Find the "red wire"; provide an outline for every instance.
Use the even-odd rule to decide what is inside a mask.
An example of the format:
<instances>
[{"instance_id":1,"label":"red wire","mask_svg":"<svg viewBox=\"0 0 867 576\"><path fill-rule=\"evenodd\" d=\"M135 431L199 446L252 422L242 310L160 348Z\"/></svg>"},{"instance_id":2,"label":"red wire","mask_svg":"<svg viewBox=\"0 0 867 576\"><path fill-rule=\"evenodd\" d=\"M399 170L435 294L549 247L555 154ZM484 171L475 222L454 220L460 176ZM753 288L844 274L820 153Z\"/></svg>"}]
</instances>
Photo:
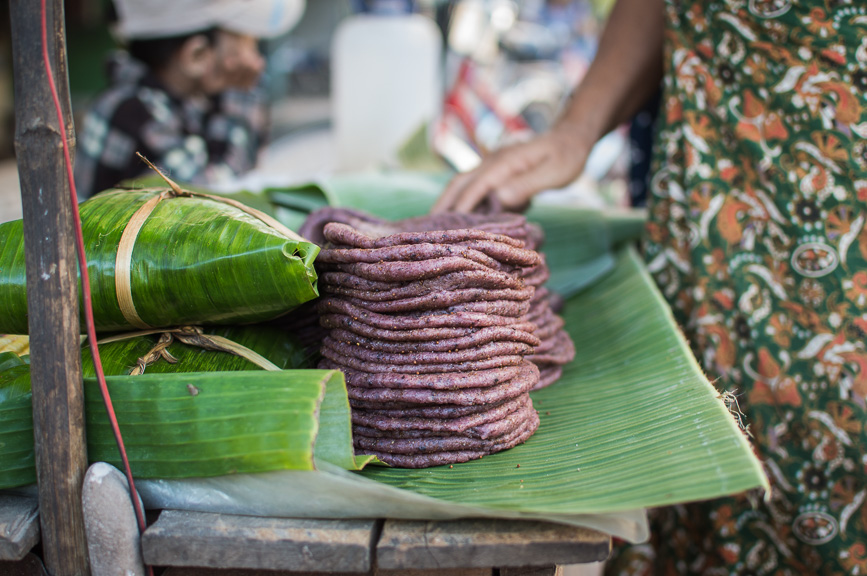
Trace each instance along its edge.
<instances>
[{"instance_id":1,"label":"red wire","mask_svg":"<svg viewBox=\"0 0 867 576\"><path fill-rule=\"evenodd\" d=\"M140 533L146 529L144 515L137 497L133 478L116 416L106 383L98 348L97 342L90 287L80 215L78 207L77 196L63 113L53 77L47 46L47 21L46 0L41 0L41 17L42 53L46 73L53 99L59 124L67 176L69 180L76 247L81 276L87 333L100 390L122 460ZM148 575L153 576L152 568L147 566Z\"/></svg>"}]
</instances>

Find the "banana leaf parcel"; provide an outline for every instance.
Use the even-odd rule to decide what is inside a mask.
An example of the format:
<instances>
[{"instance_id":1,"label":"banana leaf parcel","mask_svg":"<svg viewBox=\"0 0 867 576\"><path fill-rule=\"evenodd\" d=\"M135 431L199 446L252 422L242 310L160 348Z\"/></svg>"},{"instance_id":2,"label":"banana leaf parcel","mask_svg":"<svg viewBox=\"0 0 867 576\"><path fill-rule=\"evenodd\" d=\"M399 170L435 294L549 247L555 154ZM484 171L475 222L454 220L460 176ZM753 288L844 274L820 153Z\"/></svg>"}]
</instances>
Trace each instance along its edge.
<instances>
[{"instance_id":1,"label":"banana leaf parcel","mask_svg":"<svg viewBox=\"0 0 867 576\"><path fill-rule=\"evenodd\" d=\"M317 296L316 275L313 262L319 250L268 216L230 200L194 193L160 189L107 191L88 200L80 206L97 330L101 332L192 324L225 324L254 322L274 318ZM23 226L21 220L0 225L0 333L24 334L28 331Z\"/></svg>"},{"instance_id":2,"label":"banana leaf parcel","mask_svg":"<svg viewBox=\"0 0 867 576\"><path fill-rule=\"evenodd\" d=\"M352 449L349 409L343 374L333 371L310 370L311 360L298 343L281 331L263 325L202 330L180 329L144 335L114 337L100 344L103 366L134 475L143 478L173 478L285 469L313 469L315 458L339 467L358 468ZM29 364L13 353L0 354L0 488L18 487L35 481ZM86 426L89 459L120 465L119 456L96 381L90 351L85 347L81 355L85 382ZM126 376L135 370L146 371L144 375Z\"/></svg>"},{"instance_id":3,"label":"banana leaf parcel","mask_svg":"<svg viewBox=\"0 0 867 576\"><path fill-rule=\"evenodd\" d=\"M105 373L112 375L249 370L277 370L314 368L315 364L311 356L294 336L279 328L266 325L211 327L204 329L196 327L184 327L115 335L99 340L99 350ZM96 377L89 346L85 345L82 351L82 368L84 377Z\"/></svg>"}]
</instances>

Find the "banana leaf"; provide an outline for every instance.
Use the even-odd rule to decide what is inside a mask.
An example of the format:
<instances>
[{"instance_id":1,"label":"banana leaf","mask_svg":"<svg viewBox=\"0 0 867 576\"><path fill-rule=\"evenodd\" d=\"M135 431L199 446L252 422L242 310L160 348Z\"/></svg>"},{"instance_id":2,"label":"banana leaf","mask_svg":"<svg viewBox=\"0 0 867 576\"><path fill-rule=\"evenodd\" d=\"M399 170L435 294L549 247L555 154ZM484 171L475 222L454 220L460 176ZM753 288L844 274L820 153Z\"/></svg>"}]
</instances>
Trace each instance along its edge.
<instances>
[{"instance_id":1,"label":"banana leaf","mask_svg":"<svg viewBox=\"0 0 867 576\"><path fill-rule=\"evenodd\" d=\"M2 352L0 356L0 464L0 487L5 488L26 485L36 481L34 462L34 444L32 410L30 391L30 370L25 358L21 358L13 352Z\"/></svg>"},{"instance_id":2,"label":"banana leaf","mask_svg":"<svg viewBox=\"0 0 867 576\"><path fill-rule=\"evenodd\" d=\"M204 330L205 335L218 336L252 351L282 370L314 368L314 360L299 342L284 330L265 325L247 326L213 327ZM258 370L262 368L249 360L226 351L215 350L188 344L175 339L166 349L168 356L159 356L145 368L146 373L213 372L217 371ZM138 359L144 357L156 347L161 336L168 332L157 332L152 334L115 336L100 343L99 347L104 373L108 375L127 375L136 365ZM85 346L82 351L82 369L85 377L95 377L95 370L89 346Z\"/></svg>"},{"instance_id":3,"label":"banana leaf","mask_svg":"<svg viewBox=\"0 0 867 576\"><path fill-rule=\"evenodd\" d=\"M337 371L305 370L163 373L105 377L120 426L133 474L139 478L188 478L289 469L313 470L314 460L342 468L357 469L372 458L356 460L352 447L349 408L343 374ZM0 354L0 488L12 488L35 482L32 414L29 366L12 353ZM89 377L84 379L86 432L89 460L122 465L96 379Z\"/></svg>"},{"instance_id":4,"label":"banana leaf","mask_svg":"<svg viewBox=\"0 0 867 576\"><path fill-rule=\"evenodd\" d=\"M202 197L176 197L160 201L145 221L134 242L130 265L130 290L132 305L141 322L122 311L116 280L121 263L116 261L120 240L131 218L142 205L160 194L161 190L116 190L99 194L80 205L97 330L102 331L126 330L136 327L160 327L184 324L223 324L259 321L274 318L317 296L315 271L312 264L319 250L315 245L295 239L233 206ZM20 220L0 225L0 333L27 334L27 311L22 224Z\"/></svg>"},{"instance_id":5,"label":"banana leaf","mask_svg":"<svg viewBox=\"0 0 867 576\"><path fill-rule=\"evenodd\" d=\"M354 470L357 466L352 447L348 399L342 374L336 373L325 380L325 394L321 399L316 415L318 419L308 431L320 430L315 447L315 458ZM219 336L253 351L281 370L294 369L295 378L302 380L319 371L298 370L313 367L312 358L292 336L277 328L258 325L215 328L207 330L207 334ZM147 374L175 374L191 372L209 373L242 370L261 370L260 366L246 359L228 352L207 349L175 341L165 349L175 361L171 363L163 359L147 366ZM128 373L136 358L146 355L157 344L158 334L113 341L99 346L105 374L120 375ZM254 400L246 396L236 401L226 399L216 400L210 408L199 407L198 411L211 420L218 417L224 420L219 425L228 429L243 430L244 426L232 422L235 403L241 403L247 410ZM200 474L186 469L158 467L153 461L153 456L146 452L142 456L138 474L144 477L181 477ZM101 454L108 454L103 460L110 461L115 449L110 430L103 426L109 435L95 438L88 427L88 448L91 459L98 460ZM298 468L298 462L263 459L254 453L251 465L266 469ZM220 474L212 463L228 456L223 455L229 444L225 442L218 447L219 453L202 453L204 470L211 470L206 475ZM88 397L88 422L100 422L99 401L91 405L90 398L99 398L97 389ZM189 426L194 434L204 437L211 433L208 422L198 422L193 414ZM86 347L81 357L85 377L95 376L91 355ZM128 445L136 446L146 432L146 428L131 429ZM245 436L261 434L267 422L263 420L245 432ZM307 454L307 446L298 438L289 444ZM129 421L121 420L119 407L118 418L124 428L136 423L136 412ZM256 400L267 413L269 400L264 397ZM273 408L283 419L287 413L275 404ZM248 444L246 440L235 448L242 454ZM195 445L181 449L195 452ZM103 444L97 447L98 438L102 438Z\"/></svg>"},{"instance_id":6,"label":"banana leaf","mask_svg":"<svg viewBox=\"0 0 867 576\"><path fill-rule=\"evenodd\" d=\"M310 212L324 205L353 207L384 218L397 219L422 215L428 212L448 179L448 174L434 175L409 172L367 172L324 177L314 182L282 189L270 188L266 192L271 202L280 207Z\"/></svg>"},{"instance_id":7,"label":"banana leaf","mask_svg":"<svg viewBox=\"0 0 867 576\"><path fill-rule=\"evenodd\" d=\"M567 367L559 383L531 394L542 421L538 431L527 443L503 453L501 458L490 457L461 466L458 472L440 468L424 474L375 467L361 474L380 482L453 501L509 509L531 508L553 514L569 512L599 513L709 498L768 484L760 464L750 449L749 443L713 386L709 383L677 329L670 312L634 251L620 252L616 272L569 302L562 313L577 351L576 359ZM479 490L484 478L496 478L496 490Z\"/></svg>"},{"instance_id":8,"label":"banana leaf","mask_svg":"<svg viewBox=\"0 0 867 576\"><path fill-rule=\"evenodd\" d=\"M133 473L139 478L177 478L257 472L282 469L309 470L314 469L314 457L341 466L355 467L352 451L348 401L342 374L336 371L312 370L288 370L273 372L254 371L147 374L139 376L110 376L107 380ZM96 380L85 379L86 421L89 459L120 465L116 444L106 416Z\"/></svg>"},{"instance_id":9,"label":"banana leaf","mask_svg":"<svg viewBox=\"0 0 867 576\"><path fill-rule=\"evenodd\" d=\"M268 199L266 195L259 191L240 190L234 191L216 191L205 186L191 183L183 183L183 189L191 191L236 201L273 217L278 216L275 207ZM166 180L159 174L153 173L125 180L119 183L117 188L124 189L138 189L161 188L166 185ZM289 229L295 229L289 225Z\"/></svg>"},{"instance_id":10,"label":"banana leaf","mask_svg":"<svg viewBox=\"0 0 867 576\"><path fill-rule=\"evenodd\" d=\"M597 528L634 542L647 538L647 524L640 509L716 497L759 487L768 489L768 480L731 414L696 362L665 303L634 250L625 247L616 254L613 271L567 301L563 313L578 353L557 384L531 394L541 419L540 430L524 445L468 463L420 470L394 469L374 466L352 474L324 464L313 472L292 471L203 479L146 481L138 485L146 506L256 515L323 518L376 517L437 519L473 516L509 518L533 518Z\"/></svg>"},{"instance_id":11,"label":"banana leaf","mask_svg":"<svg viewBox=\"0 0 867 576\"><path fill-rule=\"evenodd\" d=\"M295 406L292 398L282 396L284 384L258 372L263 381L229 377L230 387L188 406L166 396L166 390L181 390L175 382L186 382L188 373L221 373L198 377L207 381L224 379L224 371L261 370L259 365L229 352L202 348L175 340L165 348L166 356L155 355L156 361L147 365L145 375L166 375L151 383L148 379L115 380L110 390L129 450L135 475L143 477L176 477L224 474L239 470L264 470L311 467L314 454L320 460L351 469L358 468L352 448L348 401L342 374L336 373L323 378L322 371L297 369L312 368L312 359L290 335L275 327L257 326L210 328L206 335L221 337L255 352L279 370L294 369L292 385L314 386L310 383L324 382L325 394L314 404ZM29 365L13 353L0 354L0 487L12 487L35 482ZM82 367L86 382L85 388L88 449L90 461L118 462L117 449L105 415L100 393L93 380L95 372L89 346L82 349ZM99 345L105 375L125 377L143 356L155 349L163 333L120 337ZM182 454L195 454L195 465L183 466L169 459L157 462L156 458L170 454L172 444ZM294 428L288 427L285 435L277 434L286 419L292 419ZM194 440L186 444L176 438L185 435ZM315 450L311 450L310 433L316 438ZM250 449L250 453L241 459L240 454ZM249 436L263 436L251 442ZM274 450L265 450L268 441ZM180 399L191 402L181 393ZM264 386L264 392L253 386Z\"/></svg>"},{"instance_id":12,"label":"banana leaf","mask_svg":"<svg viewBox=\"0 0 867 576\"><path fill-rule=\"evenodd\" d=\"M276 218L285 225L294 230L300 229L308 215L317 209L328 205L328 200L317 186L309 185L288 190L272 188L264 191L266 196L273 205Z\"/></svg>"}]
</instances>

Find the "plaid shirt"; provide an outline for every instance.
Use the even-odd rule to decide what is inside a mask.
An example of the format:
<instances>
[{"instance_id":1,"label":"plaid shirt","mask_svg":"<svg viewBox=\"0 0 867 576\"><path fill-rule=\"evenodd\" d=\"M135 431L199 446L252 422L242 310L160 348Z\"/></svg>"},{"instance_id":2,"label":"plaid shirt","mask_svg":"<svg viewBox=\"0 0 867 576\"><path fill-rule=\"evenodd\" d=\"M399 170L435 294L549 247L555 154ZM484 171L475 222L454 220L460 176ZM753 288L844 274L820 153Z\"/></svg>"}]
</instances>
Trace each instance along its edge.
<instances>
[{"instance_id":1,"label":"plaid shirt","mask_svg":"<svg viewBox=\"0 0 867 576\"><path fill-rule=\"evenodd\" d=\"M258 151L264 141L266 110L264 98L260 91L241 92L231 91L207 100L181 100L171 95L142 63L121 52L113 55L109 62L110 87L99 96L86 117L78 139L75 168L75 178L80 200L116 185L124 180L146 174L148 169L135 153L140 152L174 179L181 182L205 184L228 180L253 168L255 164Z\"/></svg>"}]
</instances>

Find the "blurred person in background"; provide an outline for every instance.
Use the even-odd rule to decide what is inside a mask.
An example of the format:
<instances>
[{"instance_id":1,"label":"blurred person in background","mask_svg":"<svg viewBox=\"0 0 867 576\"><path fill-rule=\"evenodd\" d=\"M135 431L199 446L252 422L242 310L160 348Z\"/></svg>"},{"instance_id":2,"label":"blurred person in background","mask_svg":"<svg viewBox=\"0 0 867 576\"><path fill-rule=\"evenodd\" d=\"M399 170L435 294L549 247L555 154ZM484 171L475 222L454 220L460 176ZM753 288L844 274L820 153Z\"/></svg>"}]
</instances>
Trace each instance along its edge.
<instances>
[{"instance_id":1,"label":"blurred person in background","mask_svg":"<svg viewBox=\"0 0 867 576\"><path fill-rule=\"evenodd\" d=\"M863 2L807 0L617 0L594 61L555 127L535 139L494 152L476 170L453 178L433 210L469 211L491 193L506 207L520 210L540 190L565 186L581 173L591 148L599 138L635 114L663 83L649 194L649 218L642 250L648 267L707 374L719 391L736 398L773 488L766 498L757 493L657 510L651 516L651 543L617 549L605 569L612 574L773 575L777 576L867 574L867 228L867 9Z\"/></svg>"},{"instance_id":2,"label":"blurred person in background","mask_svg":"<svg viewBox=\"0 0 867 576\"><path fill-rule=\"evenodd\" d=\"M259 40L284 34L298 21L305 6L305 0L114 0L117 18L115 33L127 49L112 55L108 63L109 87L97 97L78 136L75 177L80 200L149 171L135 153L139 152L178 181L199 184L211 184L230 180L252 169L266 137L267 108L263 92L257 85L266 64L259 50Z\"/></svg>"}]
</instances>

